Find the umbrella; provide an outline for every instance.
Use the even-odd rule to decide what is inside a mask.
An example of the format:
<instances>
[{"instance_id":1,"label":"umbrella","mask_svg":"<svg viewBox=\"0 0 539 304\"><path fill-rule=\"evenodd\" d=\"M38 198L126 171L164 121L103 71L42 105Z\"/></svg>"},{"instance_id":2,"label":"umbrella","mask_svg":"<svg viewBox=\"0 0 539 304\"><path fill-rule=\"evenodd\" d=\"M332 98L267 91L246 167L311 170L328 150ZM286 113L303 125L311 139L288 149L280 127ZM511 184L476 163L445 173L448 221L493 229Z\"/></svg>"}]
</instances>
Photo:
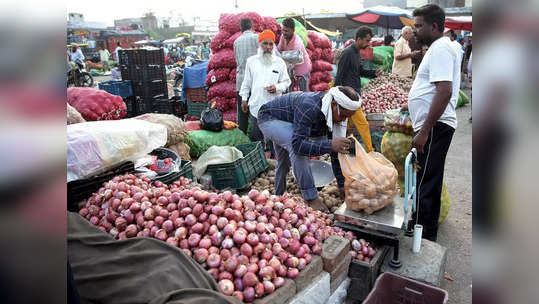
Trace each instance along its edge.
<instances>
[{"instance_id":1,"label":"umbrella","mask_svg":"<svg viewBox=\"0 0 539 304\"><path fill-rule=\"evenodd\" d=\"M445 21L445 27L449 29L457 30L461 30L472 31L472 16L463 16L461 17L447 17Z\"/></svg>"},{"instance_id":2,"label":"umbrella","mask_svg":"<svg viewBox=\"0 0 539 304\"><path fill-rule=\"evenodd\" d=\"M356 22L361 23L372 24L377 25L381 27L385 27L389 32L389 29L400 29L407 25L412 27L414 23L411 12L397 7L385 6L375 6L365 9L364 11L354 14L346 14L347 18Z\"/></svg>"},{"instance_id":3,"label":"umbrella","mask_svg":"<svg viewBox=\"0 0 539 304\"><path fill-rule=\"evenodd\" d=\"M172 44L179 43L185 40L185 37L181 36L183 37L181 37L165 40L162 42L165 44Z\"/></svg>"}]
</instances>

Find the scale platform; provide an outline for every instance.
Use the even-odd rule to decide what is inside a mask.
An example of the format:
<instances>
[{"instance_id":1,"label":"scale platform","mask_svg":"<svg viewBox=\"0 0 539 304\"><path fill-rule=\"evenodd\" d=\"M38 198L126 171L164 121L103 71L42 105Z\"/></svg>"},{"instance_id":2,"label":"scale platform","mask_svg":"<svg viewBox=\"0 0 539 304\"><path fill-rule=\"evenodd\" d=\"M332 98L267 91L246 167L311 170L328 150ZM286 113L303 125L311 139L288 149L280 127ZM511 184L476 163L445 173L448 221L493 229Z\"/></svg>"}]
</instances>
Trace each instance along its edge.
<instances>
[{"instance_id":1,"label":"scale platform","mask_svg":"<svg viewBox=\"0 0 539 304\"><path fill-rule=\"evenodd\" d=\"M384 208L369 215L363 212L359 212L347 209L345 202L334 212L334 219L343 223L355 226L358 228L391 235L396 236L403 232L403 224L405 219L404 202L404 198L397 195L392 204Z\"/></svg>"}]
</instances>

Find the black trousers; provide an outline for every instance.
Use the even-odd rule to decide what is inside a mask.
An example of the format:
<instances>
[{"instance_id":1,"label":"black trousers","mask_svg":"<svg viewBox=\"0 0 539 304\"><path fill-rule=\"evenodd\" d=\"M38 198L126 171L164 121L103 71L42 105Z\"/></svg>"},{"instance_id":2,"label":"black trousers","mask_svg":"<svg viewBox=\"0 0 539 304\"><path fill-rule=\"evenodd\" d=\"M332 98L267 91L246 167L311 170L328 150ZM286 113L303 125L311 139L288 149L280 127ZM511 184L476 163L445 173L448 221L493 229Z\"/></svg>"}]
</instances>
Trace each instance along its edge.
<instances>
[{"instance_id":1,"label":"black trousers","mask_svg":"<svg viewBox=\"0 0 539 304\"><path fill-rule=\"evenodd\" d=\"M237 93L237 122L239 126L239 129L245 133L243 134L247 134L249 115L249 113L245 113L243 112L241 107L242 99L238 91Z\"/></svg>"},{"instance_id":2,"label":"black trousers","mask_svg":"<svg viewBox=\"0 0 539 304\"><path fill-rule=\"evenodd\" d=\"M417 173L417 192L418 202L416 212L413 216L417 223L423 225L423 238L436 242L437 237L438 227L438 221L440 213L442 186L446 156L454 133L455 129L444 123L437 122L431 131L423 149L423 153L418 153L418 157L419 169Z\"/></svg>"}]
</instances>

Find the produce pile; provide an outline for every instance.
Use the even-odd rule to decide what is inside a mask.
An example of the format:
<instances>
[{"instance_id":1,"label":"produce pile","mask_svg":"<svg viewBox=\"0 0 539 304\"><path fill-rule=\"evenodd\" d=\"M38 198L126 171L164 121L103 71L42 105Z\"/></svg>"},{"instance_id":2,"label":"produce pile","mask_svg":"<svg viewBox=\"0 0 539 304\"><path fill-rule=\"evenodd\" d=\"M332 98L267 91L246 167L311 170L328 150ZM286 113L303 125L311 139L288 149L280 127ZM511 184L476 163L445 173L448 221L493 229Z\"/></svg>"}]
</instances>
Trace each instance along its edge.
<instances>
[{"instance_id":1,"label":"produce pile","mask_svg":"<svg viewBox=\"0 0 539 304\"><path fill-rule=\"evenodd\" d=\"M109 120L118 120L124 117L127 113L126 105L121 97L116 95L111 94L105 91L86 87L71 87L67 89L67 102L79 112L86 121Z\"/></svg>"},{"instance_id":2,"label":"produce pile","mask_svg":"<svg viewBox=\"0 0 539 304\"><path fill-rule=\"evenodd\" d=\"M274 18L270 17L262 17L258 14L254 12L234 14L221 14L219 21L219 33L211 40L210 47L213 54L210 59L208 66L208 72L205 85L210 86L207 95L211 105L215 101L215 107L225 114L228 120L236 122L236 110L237 106L236 99L236 64L233 45L235 40L241 35L239 24L241 19L246 18L252 19L253 29L257 33L267 29L273 30L278 40L280 36L280 27Z\"/></svg>"},{"instance_id":3,"label":"produce pile","mask_svg":"<svg viewBox=\"0 0 539 304\"><path fill-rule=\"evenodd\" d=\"M333 58L331 44L327 36L323 34L313 31L308 31L307 53L308 53L312 63L312 70L309 79L309 87L310 91L325 91L329 90L329 85L332 81L332 73L331 75Z\"/></svg>"},{"instance_id":4,"label":"produce pile","mask_svg":"<svg viewBox=\"0 0 539 304\"><path fill-rule=\"evenodd\" d=\"M366 90L362 92L362 98L363 102L361 106L362 110L367 114L374 113L384 113L389 110L393 109L397 109L408 103L408 94L403 92L399 87L391 82L387 82L378 86L374 89L369 91ZM372 80L367 87L370 86L373 81Z\"/></svg>"},{"instance_id":5,"label":"produce pile","mask_svg":"<svg viewBox=\"0 0 539 304\"><path fill-rule=\"evenodd\" d=\"M332 235L339 235L353 241L356 258L362 257L367 262L377 252L360 240L361 248L356 245L354 234L332 226L332 220L325 214L311 209L295 197L287 195L279 197L253 190L246 196L241 197L228 191L219 194L202 190L183 178L169 185L158 182L153 183L146 177L138 178L130 173L112 179L89 198L78 213L103 231L120 240L135 237L153 237L179 248L187 255L193 258L207 270L218 283L219 289L225 295L234 296L243 301L250 302L273 292L284 284L284 278L296 278L311 260L313 254L318 255L322 252L322 242Z\"/></svg>"},{"instance_id":6,"label":"produce pile","mask_svg":"<svg viewBox=\"0 0 539 304\"><path fill-rule=\"evenodd\" d=\"M404 93L408 94L413 84L413 80L409 78L399 76L395 74L387 73L383 73L378 77L374 78L370 80L369 84L362 89L363 92L368 92L372 91L376 89L380 86L388 82L390 82L398 86Z\"/></svg>"},{"instance_id":7,"label":"produce pile","mask_svg":"<svg viewBox=\"0 0 539 304\"><path fill-rule=\"evenodd\" d=\"M319 190L319 195L323 200L325 204L332 213L341 205L343 201L339 199L339 191L336 180L325 187L320 191ZM267 190L271 194L275 194L275 170L270 170L263 173L249 184L246 188L251 188L256 189L262 191ZM301 190L299 185L290 171L287 177L287 188L286 192L291 195L297 196L301 196Z\"/></svg>"},{"instance_id":8,"label":"produce pile","mask_svg":"<svg viewBox=\"0 0 539 304\"><path fill-rule=\"evenodd\" d=\"M66 103L66 107L67 124L73 124L78 123L85 122L84 118L81 115L75 108L69 105L69 103Z\"/></svg>"}]
</instances>

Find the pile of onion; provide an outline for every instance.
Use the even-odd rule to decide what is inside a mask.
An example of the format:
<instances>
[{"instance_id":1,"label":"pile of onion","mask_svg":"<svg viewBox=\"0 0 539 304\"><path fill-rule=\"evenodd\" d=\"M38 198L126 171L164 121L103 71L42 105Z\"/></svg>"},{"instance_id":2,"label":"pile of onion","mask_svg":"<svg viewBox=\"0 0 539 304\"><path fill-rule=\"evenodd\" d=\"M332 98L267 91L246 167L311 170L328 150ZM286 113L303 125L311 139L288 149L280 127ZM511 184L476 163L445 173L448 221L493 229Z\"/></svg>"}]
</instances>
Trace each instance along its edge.
<instances>
[{"instance_id":1,"label":"pile of onion","mask_svg":"<svg viewBox=\"0 0 539 304\"><path fill-rule=\"evenodd\" d=\"M363 240L357 241L354 234L332 226L332 220L325 214L314 210L303 203L300 198L288 195L276 196L254 190L241 197L229 191L220 193L208 192L190 184L188 179L182 178L170 185L151 181L145 177L139 178L131 174L115 177L90 197L78 213L100 229L120 240L133 237L153 237L179 248L203 266L218 283L219 289L225 295L234 296L243 301L250 302L271 293L284 284L286 278L294 279L312 260L312 254L321 255L323 241L331 235L340 235L363 246L357 248L356 258L365 248L371 248ZM367 250L363 257L369 258L371 251Z\"/></svg>"}]
</instances>

